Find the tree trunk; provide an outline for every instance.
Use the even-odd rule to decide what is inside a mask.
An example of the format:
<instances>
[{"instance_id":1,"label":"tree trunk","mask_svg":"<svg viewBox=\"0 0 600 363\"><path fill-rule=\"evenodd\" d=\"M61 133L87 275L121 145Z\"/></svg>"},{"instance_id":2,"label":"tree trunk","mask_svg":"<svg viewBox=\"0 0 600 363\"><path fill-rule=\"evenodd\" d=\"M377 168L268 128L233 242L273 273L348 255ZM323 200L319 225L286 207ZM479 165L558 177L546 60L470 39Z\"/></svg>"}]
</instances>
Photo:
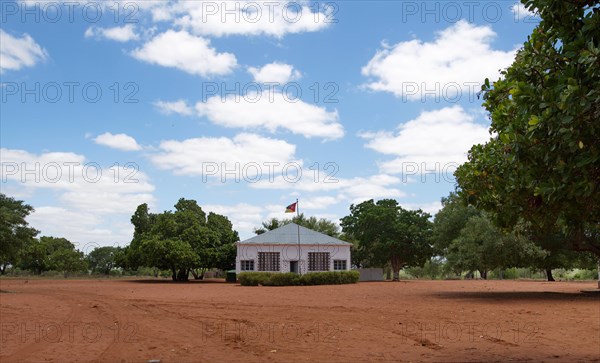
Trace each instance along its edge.
<instances>
[{"instance_id":1,"label":"tree trunk","mask_svg":"<svg viewBox=\"0 0 600 363\"><path fill-rule=\"evenodd\" d=\"M180 268L180 269L177 275L177 281L188 281L189 271L188 269L184 268Z\"/></svg>"},{"instance_id":2,"label":"tree trunk","mask_svg":"<svg viewBox=\"0 0 600 363\"><path fill-rule=\"evenodd\" d=\"M402 266L401 259L398 257L395 256L391 258L391 264L393 272L393 281L399 281L399 272Z\"/></svg>"},{"instance_id":3,"label":"tree trunk","mask_svg":"<svg viewBox=\"0 0 600 363\"><path fill-rule=\"evenodd\" d=\"M555 281L554 277L553 279L552 270L550 269L546 269L547 281L551 281L551 282Z\"/></svg>"},{"instance_id":4,"label":"tree trunk","mask_svg":"<svg viewBox=\"0 0 600 363\"><path fill-rule=\"evenodd\" d=\"M172 271L172 279L173 281L177 281L177 272L175 268L173 266Z\"/></svg>"},{"instance_id":5,"label":"tree trunk","mask_svg":"<svg viewBox=\"0 0 600 363\"><path fill-rule=\"evenodd\" d=\"M153 273L154 273L154 277L157 278L158 276L158 272L159 272L158 268L154 268Z\"/></svg>"},{"instance_id":6,"label":"tree trunk","mask_svg":"<svg viewBox=\"0 0 600 363\"><path fill-rule=\"evenodd\" d=\"M196 269L191 269L191 272L195 280L201 279L200 278L196 271L194 270Z\"/></svg>"},{"instance_id":7,"label":"tree trunk","mask_svg":"<svg viewBox=\"0 0 600 363\"><path fill-rule=\"evenodd\" d=\"M598 279L598 289L600 289L600 257L597 262Z\"/></svg>"},{"instance_id":8,"label":"tree trunk","mask_svg":"<svg viewBox=\"0 0 600 363\"><path fill-rule=\"evenodd\" d=\"M479 270L481 278L483 279L487 279L487 271L485 270Z\"/></svg>"}]
</instances>

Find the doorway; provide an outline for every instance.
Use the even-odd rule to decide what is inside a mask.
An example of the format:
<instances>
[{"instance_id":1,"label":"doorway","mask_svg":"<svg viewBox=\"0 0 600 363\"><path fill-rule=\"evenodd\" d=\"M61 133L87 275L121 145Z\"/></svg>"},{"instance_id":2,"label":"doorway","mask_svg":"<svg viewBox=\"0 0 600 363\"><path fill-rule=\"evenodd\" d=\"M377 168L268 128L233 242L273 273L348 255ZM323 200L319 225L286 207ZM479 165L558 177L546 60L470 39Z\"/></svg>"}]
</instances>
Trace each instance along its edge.
<instances>
[{"instance_id":1,"label":"doorway","mask_svg":"<svg viewBox=\"0 0 600 363\"><path fill-rule=\"evenodd\" d=\"M295 273L299 273L298 266L298 261L290 261L290 272Z\"/></svg>"}]
</instances>

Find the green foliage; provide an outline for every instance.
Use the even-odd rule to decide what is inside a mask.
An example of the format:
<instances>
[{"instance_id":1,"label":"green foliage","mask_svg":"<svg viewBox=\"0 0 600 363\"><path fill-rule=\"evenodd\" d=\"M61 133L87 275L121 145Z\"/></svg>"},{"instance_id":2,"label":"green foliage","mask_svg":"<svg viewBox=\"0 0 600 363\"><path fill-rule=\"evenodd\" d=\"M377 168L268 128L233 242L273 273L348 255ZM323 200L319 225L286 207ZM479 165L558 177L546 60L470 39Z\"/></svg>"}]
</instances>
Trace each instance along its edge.
<instances>
[{"instance_id":1,"label":"green foliage","mask_svg":"<svg viewBox=\"0 0 600 363\"><path fill-rule=\"evenodd\" d=\"M85 261L83 253L75 249L75 247L71 242L64 238L59 238L43 236L28 244L23 253L21 261L21 267L25 269L30 270L39 275L46 271L60 271L66 275L70 273L81 272L87 272L87 262Z\"/></svg>"},{"instance_id":2,"label":"green foliage","mask_svg":"<svg viewBox=\"0 0 600 363\"><path fill-rule=\"evenodd\" d=\"M238 280L242 286L298 286L321 285L350 284L358 282L359 278L359 271L327 271L325 272L313 272L303 275L292 273L255 272L243 272L238 275Z\"/></svg>"},{"instance_id":3,"label":"green foliage","mask_svg":"<svg viewBox=\"0 0 600 363\"><path fill-rule=\"evenodd\" d=\"M273 218L267 221L263 222L261 227L253 229L256 234L261 234L280 227L290 223L294 223L318 232L334 237L339 237L340 233L338 225L331 221L324 218L317 218L313 216L307 218L303 213L290 219L281 219Z\"/></svg>"},{"instance_id":4,"label":"green foliage","mask_svg":"<svg viewBox=\"0 0 600 363\"><path fill-rule=\"evenodd\" d=\"M432 225L429 219L430 215L420 210L414 211L406 210L399 206L395 200L386 199L375 202L371 200L350 207L351 214L341 219L341 224L343 231L349 238L358 241L359 249L364 259L368 260L370 265L377 265L382 266L389 262L394 272L394 280L398 281L400 269L404 267L421 266L432 256L433 250L430 244L432 232Z\"/></svg>"},{"instance_id":5,"label":"green foliage","mask_svg":"<svg viewBox=\"0 0 600 363\"><path fill-rule=\"evenodd\" d=\"M422 266L410 267L405 269L406 273L415 278L428 278L433 280L441 278L444 273L444 265L443 261L439 258L433 258L428 261Z\"/></svg>"},{"instance_id":6,"label":"green foliage","mask_svg":"<svg viewBox=\"0 0 600 363\"><path fill-rule=\"evenodd\" d=\"M18 263L24 249L33 242L34 238L39 232L33 228L29 227L26 218L33 210L31 206L0 193L0 274L4 274L8 265L15 267Z\"/></svg>"},{"instance_id":7,"label":"green foliage","mask_svg":"<svg viewBox=\"0 0 600 363\"><path fill-rule=\"evenodd\" d=\"M171 270L173 280L184 281L188 279L189 272L198 269L216 268L229 269L233 267L235 262L235 244L239 239L237 232L233 230L231 222L224 216L212 213L207 216L196 201L181 198L175 206L175 212L168 211L158 214L149 213L148 207L145 203L139 206L131 219L134 229L133 240L122 255L117 256L117 263L129 269L135 269L141 266L154 267L165 270Z\"/></svg>"},{"instance_id":8,"label":"green foliage","mask_svg":"<svg viewBox=\"0 0 600 363\"><path fill-rule=\"evenodd\" d=\"M459 237L461 231L465 226L467 222L471 217L480 215L482 213L473 207L468 205L455 193L451 193L448 197L442 199L442 209L435 215L433 224L432 241L437 254L445 255L448 248L455 239Z\"/></svg>"},{"instance_id":9,"label":"green foliage","mask_svg":"<svg viewBox=\"0 0 600 363\"><path fill-rule=\"evenodd\" d=\"M117 247L108 246L106 247L100 247L96 248L89 253L86 257L89 267L93 273L101 273L109 275L112 269L117 266L116 259L120 249Z\"/></svg>"},{"instance_id":10,"label":"green foliage","mask_svg":"<svg viewBox=\"0 0 600 363\"><path fill-rule=\"evenodd\" d=\"M600 257L600 240L598 232L600 224L600 131L600 9L597 1L528 0L523 2L528 9L537 9L542 20L517 54L514 63L502 73L501 79L491 85L487 79L483 88L484 104L492 120L490 131L495 135L487 144L474 146L469 153L469 161L458 168L455 174L463 197L479 209L489 211L500 226L510 228L522 220L531 224L535 242L540 244L547 233L564 235L561 242L566 248L579 251L589 251Z\"/></svg>"}]
</instances>

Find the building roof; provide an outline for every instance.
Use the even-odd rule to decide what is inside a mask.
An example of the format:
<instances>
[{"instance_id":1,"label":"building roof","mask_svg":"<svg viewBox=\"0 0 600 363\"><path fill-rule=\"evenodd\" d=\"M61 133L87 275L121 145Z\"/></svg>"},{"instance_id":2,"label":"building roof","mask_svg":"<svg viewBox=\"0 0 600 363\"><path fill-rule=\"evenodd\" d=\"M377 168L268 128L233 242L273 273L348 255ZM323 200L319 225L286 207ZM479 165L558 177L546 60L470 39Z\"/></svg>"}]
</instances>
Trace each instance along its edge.
<instances>
[{"instance_id":1,"label":"building roof","mask_svg":"<svg viewBox=\"0 0 600 363\"><path fill-rule=\"evenodd\" d=\"M287 244L298 245L298 229L299 231L301 245L328 245L349 246L352 244L327 235L298 225L294 223L290 223L275 229L239 242L237 243L247 245L280 244L289 245Z\"/></svg>"}]
</instances>

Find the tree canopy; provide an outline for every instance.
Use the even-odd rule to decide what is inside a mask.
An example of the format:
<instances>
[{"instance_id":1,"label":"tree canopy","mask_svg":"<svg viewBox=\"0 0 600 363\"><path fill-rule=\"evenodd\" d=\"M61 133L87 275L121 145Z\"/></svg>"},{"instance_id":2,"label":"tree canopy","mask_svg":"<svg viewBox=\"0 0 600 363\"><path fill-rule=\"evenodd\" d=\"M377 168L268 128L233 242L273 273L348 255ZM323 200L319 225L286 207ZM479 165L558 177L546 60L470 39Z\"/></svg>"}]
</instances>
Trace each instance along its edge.
<instances>
[{"instance_id":1,"label":"tree canopy","mask_svg":"<svg viewBox=\"0 0 600 363\"><path fill-rule=\"evenodd\" d=\"M181 198L175 206L175 211L168 211L158 214L150 213L147 204L140 204L130 220L134 226L134 234L132 242L126 249L122 263L129 268L135 268L142 266L171 270L173 280L186 281L190 272L196 274L195 269L219 268L228 269L233 267L235 260L235 243L239 238L227 217L213 213L206 214L195 200L188 200Z\"/></svg>"},{"instance_id":2,"label":"tree canopy","mask_svg":"<svg viewBox=\"0 0 600 363\"><path fill-rule=\"evenodd\" d=\"M394 273L394 281L399 280L399 272L402 267L421 266L433 255L433 250L430 244L432 229L430 215L420 210L415 211L403 209L395 200L385 199L376 202L369 200L356 205L351 205L349 215L341 219L342 231L352 239L358 241L360 251L369 259L371 264L377 264L381 266L389 262Z\"/></svg>"},{"instance_id":3,"label":"tree canopy","mask_svg":"<svg viewBox=\"0 0 600 363\"><path fill-rule=\"evenodd\" d=\"M18 263L22 253L27 246L32 243L35 237L39 232L30 226L26 220L27 216L34 211L33 207L13 198L9 197L0 192L0 273L4 274L7 266L14 266Z\"/></svg>"},{"instance_id":4,"label":"tree canopy","mask_svg":"<svg viewBox=\"0 0 600 363\"><path fill-rule=\"evenodd\" d=\"M488 211L500 226L511 227L522 221L530 223L536 242L542 241L542 233L564 234L562 243L570 249L591 252L600 257L600 239L597 232L600 224L600 136L600 21L600 7L596 0L565 1L559 0L528 0L523 2L528 9L539 12L541 21L519 51L513 64L502 72L501 78L492 84L487 79L483 88L484 105L490 115L492 139L486 145L476 145L469 151L468 162L459 167L455 174L463 197L480 209Z\"/></svg>"}]
</instances>

